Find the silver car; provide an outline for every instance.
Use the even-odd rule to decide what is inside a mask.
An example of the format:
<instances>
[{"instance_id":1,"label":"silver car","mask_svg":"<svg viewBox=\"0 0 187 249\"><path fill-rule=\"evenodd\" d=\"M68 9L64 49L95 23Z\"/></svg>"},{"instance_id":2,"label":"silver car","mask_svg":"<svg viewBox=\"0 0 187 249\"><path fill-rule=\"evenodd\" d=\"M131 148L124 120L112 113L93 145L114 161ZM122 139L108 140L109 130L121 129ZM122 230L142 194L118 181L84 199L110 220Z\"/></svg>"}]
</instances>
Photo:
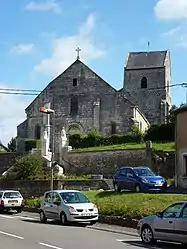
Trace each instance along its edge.
<instances>
[{"instance_id":1,"label":"silver car","mask_svg":"<svg viewBox=\"0 0 187 249\"><path fill-rule=\"evenodd\" d=\"M40 211L40 218L41 222L45 222L48 220L46 219L60 220L61 224L67 224L71 222L89 222L91 225L96 223L97 222L99 217L98 210L97 206L90 201L82 192L75 190L55 190L53 191L49 191L44 194L44 199L41 204Z\"/></svg>"},{"instance_id":2,"label":"silver car","mask_svg":"<svg viewBox=\"0 0 187 249\"><path fill-rule=\"evenodd\" d=\"M150 216L145 217L140 220L137 227L138 233L145 244L152 244L158 240L171 242L182 243L183 245L187 245L187 201L180 201L182 202L177 202L166 208L164 211L156 213L156 215Z\"/></svg>"}]
</instances>

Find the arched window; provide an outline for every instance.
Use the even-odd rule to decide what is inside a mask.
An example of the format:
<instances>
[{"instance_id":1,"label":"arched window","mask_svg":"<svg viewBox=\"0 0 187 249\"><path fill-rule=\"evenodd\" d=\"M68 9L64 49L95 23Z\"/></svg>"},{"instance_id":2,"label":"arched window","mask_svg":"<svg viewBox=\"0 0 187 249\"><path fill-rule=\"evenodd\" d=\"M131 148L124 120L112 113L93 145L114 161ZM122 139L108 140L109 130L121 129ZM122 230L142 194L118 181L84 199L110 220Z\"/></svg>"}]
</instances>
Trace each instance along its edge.
<instances>
[{"instance_id":1,"label":"arched window","mask_svg":"<svg viewBox=\"0 0 187 249\"><path fill-rule=\"evenodd\" d=\"M75 78L73 78L73 86L77 86L77 79Z\"/></svg>"},{"instance_id":2,"label":"arched window","mask_svg":"<svg viewBox=\"0 0 187 249\"><path fill-rule=\"evenodd\" d=\"M41 137L41 128L39 124L38 123L35 127L35 139L39 140Z\"/></svg>"},{"instance_id":3,"label":"arched window","mask_svg":"<svg viewBox=\"0 0 187 249\"><path fill-rule=\"evenodd\" d=\"M71 98L71 101L70 112L73 116L74 115L78 114L78 98L74 96L74 97Z\"/></svg>"},{"instance_id":4,"label":"arched window","mask_svg":"<svg viewBox=\"0 0 187 249\"><path fill-rule=\"evenodd\" d=\"M147 88L147 78L145 77L144 76L141 80L141 88Z\"/></svg>"}]
</instances>

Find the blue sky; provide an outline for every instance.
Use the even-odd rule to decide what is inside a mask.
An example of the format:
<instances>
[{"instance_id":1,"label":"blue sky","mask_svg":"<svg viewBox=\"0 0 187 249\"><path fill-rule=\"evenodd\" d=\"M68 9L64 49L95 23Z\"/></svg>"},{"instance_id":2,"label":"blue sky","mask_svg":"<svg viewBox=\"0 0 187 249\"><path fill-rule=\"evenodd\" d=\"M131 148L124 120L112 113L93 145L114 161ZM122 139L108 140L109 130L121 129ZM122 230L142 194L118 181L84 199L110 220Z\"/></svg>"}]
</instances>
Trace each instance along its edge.
<instances>
[{"instance_id":1,"label":"blue sky","mask_svg":"<svg viewBox=\"0 0 187 249\"><path fill-rule=\"evenodd\" d=\"M164 50L169 48L171 52L172 72L172 84L177 84L187 81L187 77L185 71L185 67L187 52L187 1L181 0L174 1L168 0L118 0L116 3L112 1L86 0L39 0L35 1L23 0L17 1L2 1L0 11L0 88L42 89L56 76L72 63L76 58L75 47L81 46L81 60L89 66L113 86L118 89L122 87L124 62L129 51ZM33 97L6 95L0 94L0 100L1 106L6 106L12 108L3 109L0 114L0 127L1 139L6 143L11 137L16 135L16 125L25 119L24 109ZM173 104L179 105L186 100L185 88L180 87L172 87L172 100ZM151 46L148 49L148 40Z\"/></svg>"}]
</instances>

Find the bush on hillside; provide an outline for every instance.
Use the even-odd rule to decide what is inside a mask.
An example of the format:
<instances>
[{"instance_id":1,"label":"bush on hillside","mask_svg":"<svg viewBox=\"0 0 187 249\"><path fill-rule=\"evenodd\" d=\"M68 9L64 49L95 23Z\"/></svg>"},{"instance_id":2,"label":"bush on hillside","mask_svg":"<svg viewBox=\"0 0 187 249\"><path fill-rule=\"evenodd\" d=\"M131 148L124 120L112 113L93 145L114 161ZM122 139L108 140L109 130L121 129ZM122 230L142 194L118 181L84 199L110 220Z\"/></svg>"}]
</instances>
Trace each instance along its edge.
<instances>
[{"instance_id":1,"label":"bush on hillside","mask_svg":"<svg viewBox=\"0 0 187 249\"><path fill-rule=\"evenodd\" d=\"M40 148L41 142L40 140L34 139L26 139L25 142L25 151L28 151L26 152L30 151L35 148Z\"/></svg>"},{"instance_id":2,"label":"bush on hillside","mask_svg":"<svg viewBox=\"0 0 187 249\"><path fill-rule=\"evenodd\" d=\"M173 123L167 123L169 124L165 124L157 125L158 124L151 125L147 132L146 132L144 140L146 141L161 142L173 142L175 139L175 128Z\"/></svg>"},{"instance_id":3,"label":"bush on hillside","mask_svg":"<svg viewBox=\"0 0 187 249\"><path fill-rule=\"evenodd\" d=\"M43 172L44 166L44 164L42 158L38 156L33 154L31 154L17 158L15 164L13 168L14 172L16 172L19 177L19 179L28 180L43 179L44 171Z\"/></svg>"},{"instance_id":4,"label":"bush on hillside","mask_svg":"<svg viewBox=\"0 0 187 249\"><path fill-rule=\"evenodd\" d=\"M69 138L69 142L73 149L84 148L94 147L99 146L103 146L119 144L134 143L142 143L143 141L143 135L141 134L133 134L119 135L103 136L96 134L95 136L92 132L92 134L88 134L87 136L82 136L78 134L70 135Z\"/></svg>"}]
</instances>

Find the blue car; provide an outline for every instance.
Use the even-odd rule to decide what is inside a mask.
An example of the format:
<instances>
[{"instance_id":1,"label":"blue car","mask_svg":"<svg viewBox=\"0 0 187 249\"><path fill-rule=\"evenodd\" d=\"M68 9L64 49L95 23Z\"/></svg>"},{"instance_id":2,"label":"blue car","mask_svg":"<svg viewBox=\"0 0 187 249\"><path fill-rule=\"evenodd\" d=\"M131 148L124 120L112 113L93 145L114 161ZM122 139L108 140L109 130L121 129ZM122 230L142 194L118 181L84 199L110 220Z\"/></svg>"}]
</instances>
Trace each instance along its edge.
<instances>
[{"instance_id":1,"label":"blue car","mask_svg":"<svg viewBox=\"0 0 187 249\"><path fill-rule=\"evenodd\" d=\"M165 179L161 176L156 175L152 172L150 168L142 166L142 167L137 166L135 167L130 167L125 166L127 167L122 167L116 171L116 172L113 177L113 184L115 191L119 192L122 190L128 190L136 192L149 192L151 191L162 192L166 191L167 187L167 183Z\"/></svg>"}]
</instances>

